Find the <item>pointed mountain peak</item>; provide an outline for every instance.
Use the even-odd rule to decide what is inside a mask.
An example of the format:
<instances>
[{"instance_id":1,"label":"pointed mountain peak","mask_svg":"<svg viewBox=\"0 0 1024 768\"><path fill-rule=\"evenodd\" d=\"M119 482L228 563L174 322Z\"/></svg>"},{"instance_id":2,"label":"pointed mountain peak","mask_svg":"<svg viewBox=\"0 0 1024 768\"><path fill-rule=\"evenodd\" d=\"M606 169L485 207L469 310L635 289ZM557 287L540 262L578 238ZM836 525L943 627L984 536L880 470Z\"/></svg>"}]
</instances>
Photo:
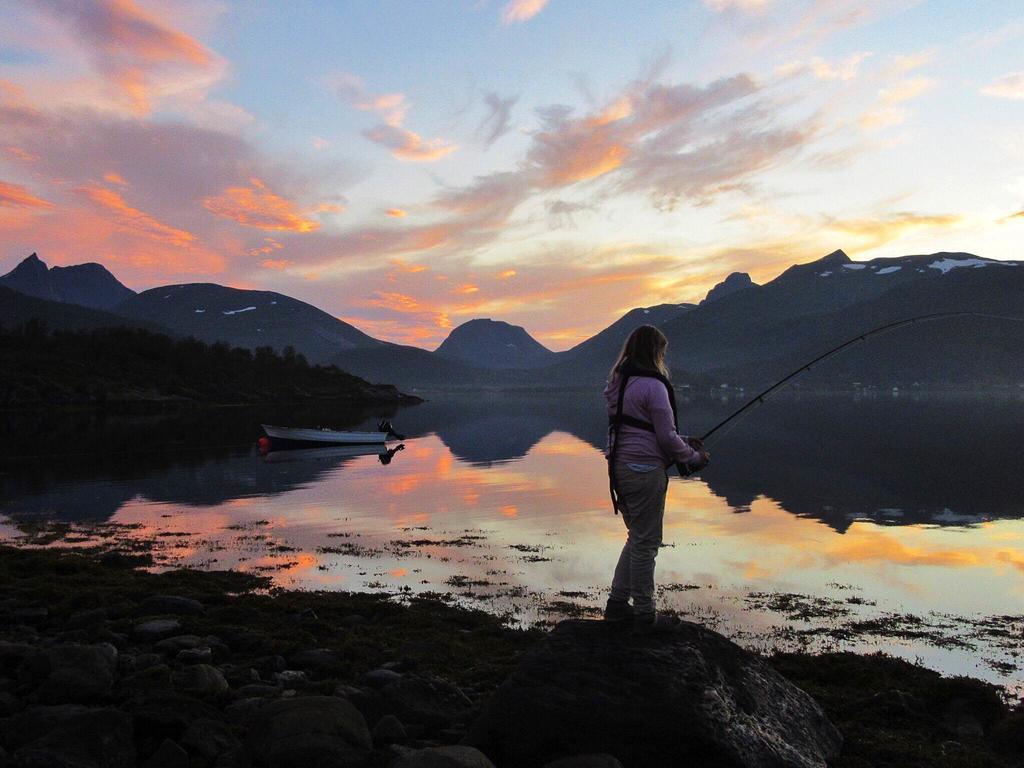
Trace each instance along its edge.
<instances>
[{"instance_id":1,"label":"pointed mountain peak","mask_svg":"<svg viewBox=\"0 0 1024 768\"><path fill-rule=\"evenodd\" d=\"M850 257L841 249L837 249L814 263L820 265L840 264L851 263Z\"/></svg>"},{"instance_id":2,"label":"pointed mountain peak","mask_svg":"<svg viewBox=\"0 0 1024 768\"><path fill-rule=\"evenodd\" d=\"M709 291L701 305L718 300L728 295L754 286L755 284L747 273L741 272L733 272Z\"/></svg>"},{"instance_id":3,"label":"pointed mountain peak","mask_svg":"<svg viewBox=\"0 0 1024 768\"><path fill-rule=\"evenodd\" d=\"M24 259L8 274L23 273L44 273L49 270L45 262L41 261L35 252Z\"/></svg>"}]
</instances>

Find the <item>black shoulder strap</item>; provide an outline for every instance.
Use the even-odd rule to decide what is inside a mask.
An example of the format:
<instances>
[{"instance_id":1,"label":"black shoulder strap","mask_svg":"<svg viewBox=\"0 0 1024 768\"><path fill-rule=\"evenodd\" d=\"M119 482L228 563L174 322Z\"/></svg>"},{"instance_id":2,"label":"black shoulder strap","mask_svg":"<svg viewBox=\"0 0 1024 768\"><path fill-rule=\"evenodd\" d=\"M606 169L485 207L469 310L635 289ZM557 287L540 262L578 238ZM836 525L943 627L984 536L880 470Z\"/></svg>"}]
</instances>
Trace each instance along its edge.
<instances>
[{"instance_id":1,"label":"black shoulder strap","mask_svg":"<svg viewBox=\"0 0 1024 768\"><path fill-rule=\"evenodd\" d=\"M655 429L652 423L623 414L624 394L628 380L633 376L655 378L662 382L666 389L672 412L675 429L678 431L678 416L674 390L669 380L659 372L635 367L628 361L618 370L619 384L616 412L609 416L609 441L608 466L610 495L614 512L618 514L622 502L618 495L615 482L614 469L618 443L619 427L623 424L640 428L653 433ZM679 472L683 474L682 467Z\"/></svg>"}]
</instances>

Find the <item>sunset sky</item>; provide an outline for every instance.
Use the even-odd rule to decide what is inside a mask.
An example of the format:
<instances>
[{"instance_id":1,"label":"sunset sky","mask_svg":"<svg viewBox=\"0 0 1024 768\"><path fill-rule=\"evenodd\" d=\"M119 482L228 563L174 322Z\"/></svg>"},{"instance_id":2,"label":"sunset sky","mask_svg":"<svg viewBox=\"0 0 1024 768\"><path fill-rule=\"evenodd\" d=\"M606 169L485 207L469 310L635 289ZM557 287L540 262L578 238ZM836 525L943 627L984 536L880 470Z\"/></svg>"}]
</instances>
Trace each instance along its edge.
<instances>
[{"instance_id":1,"label":"sunset sky","mask_svg":"<svg viewBox=\"0 0 1024 768\"><path fill-rule=\"evenodd\" d=\"M634 306L697 300L729 272L742 269L760 281L840 247L856 259L958 249L1005 260L1024 257L1024 7L1019 0L682 0L675 2L508 0L274 2L242 0L0 0L0 273L34 251L51 266L98 260L134 290L197 280L279 291L315 304L376 337L434 348L455 325L478 316L518 323L554 350L573 346Z\"/></svg>"}]
</instances>

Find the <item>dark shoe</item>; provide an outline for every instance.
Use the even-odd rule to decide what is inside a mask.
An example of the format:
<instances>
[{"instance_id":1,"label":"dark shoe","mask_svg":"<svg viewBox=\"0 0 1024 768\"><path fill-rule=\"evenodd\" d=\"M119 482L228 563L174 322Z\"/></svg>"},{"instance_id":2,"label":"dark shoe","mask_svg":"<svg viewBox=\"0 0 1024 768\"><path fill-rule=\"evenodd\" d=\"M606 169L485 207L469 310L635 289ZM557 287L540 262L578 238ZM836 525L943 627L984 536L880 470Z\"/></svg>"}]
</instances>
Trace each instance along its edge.
<instances>
[{"instance_id":1,"label":"dark shoe","mask_svg":"<svg viewBox=\"0 0 1024 768\"><path fill-rule=\"evenodd\" d=\"M605 608L603 617L605 621L612 622L623 622L632 620L634 616L633 606L627 601L616 601L608 600Z\"/></svg>"},{"instance_id":2,"label":"dark shoe","mask_svg":"<svg viewBox=\"0 0 1024 768\"><path fill-rule=\"evenodd\" d=\"M633 629L633 633L639 635L647 635L674 632L679 628L681 621L677 618L668 614L637 614L634 618Z\"/></svg>"}]
</instances>

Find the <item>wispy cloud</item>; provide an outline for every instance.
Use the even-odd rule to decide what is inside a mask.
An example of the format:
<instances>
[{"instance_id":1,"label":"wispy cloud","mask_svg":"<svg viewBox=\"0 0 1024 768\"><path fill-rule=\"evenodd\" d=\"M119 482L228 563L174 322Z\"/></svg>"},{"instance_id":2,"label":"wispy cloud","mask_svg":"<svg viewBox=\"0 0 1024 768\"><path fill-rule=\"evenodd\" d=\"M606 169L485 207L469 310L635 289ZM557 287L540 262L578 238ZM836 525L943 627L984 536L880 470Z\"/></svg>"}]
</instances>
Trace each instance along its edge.
<instances>
[{"instance_id":1,"label":"wispy cloud","mask_svg":"<svg viewBox=\"0 0 1024 768\"><path fill-rule=\"evenodd\" d=\"M186 246L196 241L196 236L190 232L163 223L150 214L128 204L120 193L97 185L89 185L78 188L78 192L97 205L112 213L111 219L118 227L141 235L149 239L175 246Z\"/></svg>"},{"instance_id":2,"label":"wispy cloud","mask_svg":"<svg viewBox=\"0 0 1024 768\"><path fill-rule=\"evenodd\" d=\"M548 3L549 0L509 0L503 8L501 15L503 23L507 25L524 22L530 20L542 11Z\"/></svg>"},{"instance_id":3,"label":"wispy cloud","mask_svg":"<svg viewBox=\"0 0 1024 768\"><path fill-rule=\"evenodd\" d=\"M1005 75L982 89L982 93L991 96L999 98L1019 100L1024 98L1024 72L1016 72Z\"/></svg>"},{"instance_id":4,"label":"wispy cloud","mask_svg":"<svg viewBox=\"0 0 1024 768\"><path fill-rule=\"evenodd\" d=\"M901 80L879 91L875 104L860 117L860 124L863 129L870 131L878 130L901 124L905 121L908 114L907 110L901 105L919 96L934 87L935 80L925 77L915 77Z\"/></svg>"},{"instance_id":5,"label":"wispy cloud","mask_svg":"<svg viewBox=\"0 0 1024 768\"><path fill-rule=\"evenodd\" d=\"M129 0L31 0L36 7L48 13L61 24L68 27L91 60L96 70L127 102L131 111L138 115L149 114L157 96L192 88L206 89L221 78L225 70L224 62L195 38L176 28L167 20Z\"/></svg>"},{"instance_id":6,"label":"wispy cloud","mask_svg":"<svg viewBox=\"0 0 1024 768\"><path fill-rule=\"evenodd\" d=\"M227 188L221 193L203 200L204 207L212 213L235 221L246 226L272 231L312 232L319 228L319 223L300 214L293 202L271 192L263 181L253 177L250 181L251 186L239 186Z\"/></svg>"},{"instance_id":7,"label":"wispy cloud","mask_svg":"<svg viewBox=\"0 0 1024 768\"><path fill-rule=\"evenodd\" d=\"M496 93L490 92L484 98L484 103L487 108L487 112L477 128L477 135L481 136L485 145L489 147L511 129L511 110L519 98L515 96L504 98L499 97Z\"/></svg>"},{"instance_id":8,"label":"wispy cloud","mask_svg":"<svg viewBox=\"0 0 1024 768\"><path fill-rule=\"evenodd\" d=\"M31 193L25 186L0 181L0 207L28 209L50 209L54 207L52 203Z\"/></svg>"},{"instance_id":9,"label":"wispy cloud","mask_svg":"<svg viewBox=\"0 0 1024 768\"><path fill-rule=\"evenodd\" d=\"M434 162L456 151L458 146L442 138L425 139L419 134L403 126L410 105L403 94L398 92L379 95L370 94L362 78L350 73L339 73L329 79L336 93L353 107L361 111L371 112L379 116L383 122L362 132L366 138L391 150L392 156L397 159L416 162Z\"/></svg>"}]
</instances>

